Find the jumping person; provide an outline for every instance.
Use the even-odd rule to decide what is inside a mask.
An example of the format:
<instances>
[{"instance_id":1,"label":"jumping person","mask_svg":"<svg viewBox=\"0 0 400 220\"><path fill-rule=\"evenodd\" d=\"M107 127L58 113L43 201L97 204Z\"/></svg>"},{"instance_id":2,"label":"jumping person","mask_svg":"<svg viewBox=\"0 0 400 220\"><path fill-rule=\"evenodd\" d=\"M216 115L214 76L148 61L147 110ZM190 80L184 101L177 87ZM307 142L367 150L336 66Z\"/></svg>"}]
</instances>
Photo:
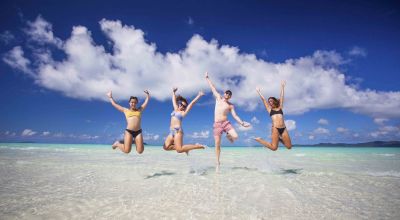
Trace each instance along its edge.
<instances>
[{"instance_id":1,"label":"jumping person","mask_svg":"<svg viewBox=\"0 0 400 220\"><path fill-rule=\"evenodd\" d=\"M144 149L143 138L141 126L141 115L148 103L150 97L149 92L145 89L146 98L144 102L140 108L137 108L138 101L138 97L131 96L129 100L129 109L123 107L117 104L114 100L112 96L112 91L108 92L107 95L109 98L112 105L118 110L124 113L126 118L127 124L124 134L124 141L116 141L112 146L113 149L119 148L122 152L127 153L131 152L132 145L133 139L135 142L136 150L139 154L143 153Z\"/></svg>"},{"instance_id":2,"label":"jumping person","mask_svg":"<svg viewBox=\"0 0 400 220\"><path fill-rule=\"evenodd\" d=\"M173 88L172 97L172 101L174 110L171 114L170 128L170 132L165 141L163 148L166 150L175 150L179 153L184 153L188 154L189 151L195 149L204 149L204 146L199 144L191 145L183 145L183 137L184 133L182 128L182 124L183 118L187 115L194 105L204 94L201 90L193 101L188 104L187 100L181 96L176 96L177 88Z\"/></svg>"},{"instance_id":3,"label":"jumping person","mask_svg":"<svg viewBox=\"0 0 400 220\"><path fill-rule=\"evenodd\" d=\"M275 151L278 149L279 140L284 144L287 149L291 149L292 146L290 137L284 122L283 114L283 110L284 94L285 81L281 81L281 91L279 100L274 97L268 97L268 103L261 93L261 89L256 87L256 90L262 100L264 105L270 116L272 121L271 137L272 139L271 143L264 140L260 137L254 139L265 147Z\"/></svg>"},{"instance_id":4,"label":"jumping person","mask_svg":"<svg viewBox=\"0 0 400 220\"><path fill-rule=\"evenodd\" d=\"M241 126L249 128L250 124L244 121L242 121L236 113L233 104L228 101L232 97L232 93L230 90L226 90L223 96L218 93L215 87L209 78L207 71L205 77L210 87L213 94L216 99L215 108L213 131L215 143L216 157L216 162L218 167L220 163L220 152L221 136L223 132L226 132L228 140L232 143L238 138L238 135L234 128L228 120L228 114L231 113L233 117Z\"/></svg>"}]
</instances>

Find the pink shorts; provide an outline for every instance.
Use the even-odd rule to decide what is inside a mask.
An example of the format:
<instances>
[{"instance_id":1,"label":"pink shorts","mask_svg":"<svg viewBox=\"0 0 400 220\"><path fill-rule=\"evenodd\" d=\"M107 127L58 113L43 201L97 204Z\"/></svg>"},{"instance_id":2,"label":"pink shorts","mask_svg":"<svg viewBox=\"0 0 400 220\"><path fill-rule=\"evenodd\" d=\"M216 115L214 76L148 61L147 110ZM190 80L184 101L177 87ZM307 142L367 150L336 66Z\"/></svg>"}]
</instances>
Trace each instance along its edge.
<instances>
[{"instance_id":1,"label":"pink shorts","mask_svg":"<svg viewBox=\"0 0 400 220\"><path fill-rule=\"evenodd\" d=\"M216 122L214 122L213 129L214 127L213 134L214 132L214 136L221 136L223 132L227 132L232 129L233 129L233 127L229 121L227 119L226 121Z\"/></svg>"}]
</instances>

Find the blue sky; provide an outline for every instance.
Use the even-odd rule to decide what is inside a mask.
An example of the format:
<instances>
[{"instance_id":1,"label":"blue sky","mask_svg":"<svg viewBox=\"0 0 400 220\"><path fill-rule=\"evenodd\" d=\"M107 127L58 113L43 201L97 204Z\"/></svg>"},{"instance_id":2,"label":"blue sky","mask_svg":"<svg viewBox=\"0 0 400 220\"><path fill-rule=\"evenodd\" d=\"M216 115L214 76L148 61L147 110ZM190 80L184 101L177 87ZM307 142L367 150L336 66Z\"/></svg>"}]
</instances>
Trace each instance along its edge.
<instances>
[{"instance_id":1,"label":"blue sky","mask_svg":"<svg viewBox=\"0 0 400 220\"><path fill-rule=\"evenodd\" d=\"M127 97L134 95L144 98L143 89L150 89L152 98L143 116L142 125L147 143L159 145L167 134L172 106L170 99L170 87L179 86L179 92L191 100L201 88L207 93L184 120L185 142L198 142L212 145L213 100L203 75L207 69L220 91L231 88L239 116L253 125L251 129L239 131L240 138L235 145L256 146L251 137L260 136L269 139L270 121L253 87L260 86L265 96L278 96L280 80L286 80L285 118L293 143L310 144L324 142L357 142L400 139L400 87L399 78L400 62L400 6L394 1L142 1L94 1L59 3L52 1L1 1L0 6L0 88L3 103L0 107L0 141L30 141L72 143L111 143L122 134L125 124L124 116L112 107L105 98L106 91L112 88L120 104L127 106ZM222 144L230 145L226 140Z\"/></svg>"}]
</instances>

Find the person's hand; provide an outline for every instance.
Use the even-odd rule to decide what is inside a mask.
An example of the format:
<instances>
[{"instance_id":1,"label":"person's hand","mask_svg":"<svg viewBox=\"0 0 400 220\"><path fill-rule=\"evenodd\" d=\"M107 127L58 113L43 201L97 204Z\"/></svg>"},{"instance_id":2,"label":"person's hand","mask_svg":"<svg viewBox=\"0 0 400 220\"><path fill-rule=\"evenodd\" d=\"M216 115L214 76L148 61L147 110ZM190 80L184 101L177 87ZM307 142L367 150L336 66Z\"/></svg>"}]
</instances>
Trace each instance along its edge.
<instances>
[{"instance_id":1,"label":"person's hand","mask_svg":"<svg viewBox=\"0 0 400 220\"><path fill-rule=\"evenodd\" d=\"M175 87L174 87L173 89L173 93L174 93L179 89Z\"/></svg>"},{"instance_id":2,"label":"person's hand","mask_svg":"<svg viewBox=\"0 0 400 220\"><path fill-rule=\"evenodd\" d=\"M209 72L205 72L205 78L209 78L208 73Z\"/></svg>"},{"instance_id":3,"label":"person's hand","mask_svg":"<svg viewBox=\"0 0 400 220\"><path fill-rule=\"evenodd\" d=\"M250 123L243 121L242 124L243 127L249 127L252 125Z\"/></svg>"},{"instance_id":4,"label":"person's hand","mask_svg":"<svg viewBox=\"0 0 400 220\"><path fill-rule=\"evenodd\" d=\"M144 90L144 93L147 95L149 95L149 91L148 90Z\"/></svg>"},{"instance_id":5,"label":"person's hand","mask_svg":"<svg viewBox=\"0 0 400 220\"><path fill-rule=\"evenodd\" d=\"M109 91L106 95L110 98L112 98L112 91Z\"/></svg>"},{"instance_id":6,"label":"person's hand","mask_svg":"<svg viewBox=\"0 0 400 220\"><path fill-rule=\"evenodd\" d=\"M284 87L285 87L286 83L286 81L284 80L281 81L281 86Z\"/></svg>"},{"instance_id":7,"label":"person's hand","mask_svg":"<svg viewBox=\"0 0 400 220\"><path fill-rule=\"evenodd\" d=\"M261 89L258 87L256 87L256 91L260 94L261 93Z\"/></svg>"},{"instance_id":8,"label":"person's hand","mask_svg":"<svg viewBox=\"0 0 400 220\"><path fill-rule=\"evenodd\" d=\"M204 96L205 95L203 91L201 91L203 90L199 91L198 96Z\"/></svg>"}]
</instances>

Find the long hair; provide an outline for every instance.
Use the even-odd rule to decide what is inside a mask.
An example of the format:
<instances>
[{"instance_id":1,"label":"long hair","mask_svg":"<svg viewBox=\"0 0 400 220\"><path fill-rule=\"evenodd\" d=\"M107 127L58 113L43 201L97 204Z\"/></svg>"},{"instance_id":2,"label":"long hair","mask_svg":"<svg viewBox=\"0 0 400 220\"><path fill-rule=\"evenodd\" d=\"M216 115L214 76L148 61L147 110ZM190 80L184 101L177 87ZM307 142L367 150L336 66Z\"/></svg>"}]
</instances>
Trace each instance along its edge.
<instances>
[{"instance_id":1,"label":"long hair","mask_svg":"<svg viewBox=\"0 0 400 220\"><path fill-rule=\"evenodd\" d=\"M188 105L188 101L183 97L180 95L179 94L176 98L176 102L177 102L179 106L179 103L185 102L186 104L187 105Z\"/></svg>"},{"instance_id":2,"label":"long hair","mask_svg":"<svg viewBox=\"0 0 400 220\"><path fill-rule=\"evenodd\" d=\"M276 97L269 97L268 100L271 100L269 99L273 100L273 106L271 107L276 108L280 107L280 100L275 98Z\"/></svg>"}]
</instances>

